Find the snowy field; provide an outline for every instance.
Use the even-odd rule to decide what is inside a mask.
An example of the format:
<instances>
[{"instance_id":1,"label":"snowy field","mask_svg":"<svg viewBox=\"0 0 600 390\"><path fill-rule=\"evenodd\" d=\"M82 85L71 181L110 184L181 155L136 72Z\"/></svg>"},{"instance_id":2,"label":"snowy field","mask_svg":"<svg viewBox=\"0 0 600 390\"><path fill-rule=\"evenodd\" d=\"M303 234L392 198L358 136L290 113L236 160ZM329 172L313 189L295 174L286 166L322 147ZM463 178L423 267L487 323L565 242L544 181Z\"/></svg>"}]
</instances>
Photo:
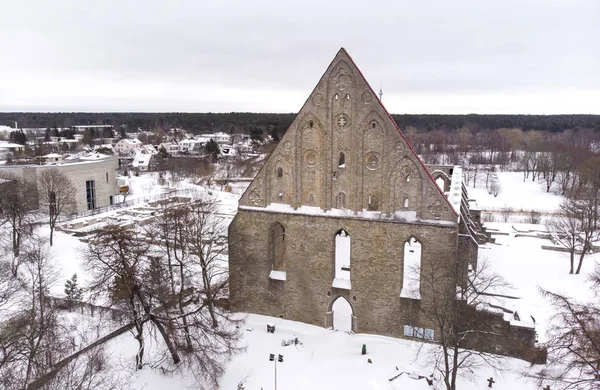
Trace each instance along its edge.
<instances>
[{"instance_id":1,"label":"snowy field","mask_svg":"<svg viewBox=\"0 0 600 390\"><path fill-rule=\"evenodd\" d=\"M330 330L296 322L250 314L239 314L246 317L242 344L248 348L228 364L220 388L235 390L241 381L247 390L274 390L274 363L269 361L269 354L284 355L284 363L277 363L278 389L345 389L350 390L381 389L398 389L413 390L429 388L424 380L414 380L405 373L390 383L389 379L403 372L428 376L432 371L431 364L421 355L417 357L418 342L373 335L360 334L352 335L340 330ZM523 315L535 317L540 341L545 339L545 332L550 312L548 302L541 297L539 287L583 299L589 296L586 276L600 260L600 253L586 257L581 275L568 275L568 254L540 249L543 244L550 244L549 240L532 237L516 237L517 230L544 230L545 226L505 223L489 223L485 226L495 230L496 243L480 246L480 260L486 259L513 287L507 294L521 298L508 303ZM139 372L132 371L136 344L131 333L127 333L108 343L116 377L129 378L131 389L157 390L162 389L182 390L192 388L193 380L176 372L172 375L162 375L158 369L146 368ZM504 201L516 208L529 209L538 204L540 210L551 211L556 209L562 197L546 193L539 183L523 182L519 173L500 173L499 178L503 188L504 197L494 198L488 195L478 198L481 208L502 207ZM522 378L522 373L532 369L528 363L515 359L506 359L506 371L495 374L491 369L483 368L476 372L474 381L464 380L458 384L461 390L487 389L487 378L494 377L494 389L509 390L539 389L534 384ZM85 285L85 273L81 265L81 252L85 245L76 238L57 231L52 252L62 276L52 290L53 294L62 295L65 280L77 271L81 284ZM240 191L239 187L234 194L213 189L208 190L222 201L221 212L231 218L235 213ZM146 179L142 176L131 182L158 191L153 178ZM281 341L297 337L302 345L282 346ZM272 334L266 332L267 322L276 324L276 332ZM479 196L481 191L470 188L470 197ZM363 343L367 348L367 355L360 355ZM148 345L148 354L152 354L152 346Z\"/></svg>"},{"instance_id":2,"label":"snowy field","mask_svg":"<svg viewBox=\"0 0 600 390\"><path fill-rule=\"evenodd\" d=\"M536 181L532 182L530 177L523 181L523 172L498 172L497 175L501 190L497 197L489 194L485 187L485 181L480 179L476 188L472 188L472 182L467 189L470 198L476 198L481 210L499 210L505 207L509 207L517 211L536 211L544 213L557 210L563 198L552 191L557 187L553 185L549 193L546 192L546 184L542 181Z\"/></svg>"}]
</instances>

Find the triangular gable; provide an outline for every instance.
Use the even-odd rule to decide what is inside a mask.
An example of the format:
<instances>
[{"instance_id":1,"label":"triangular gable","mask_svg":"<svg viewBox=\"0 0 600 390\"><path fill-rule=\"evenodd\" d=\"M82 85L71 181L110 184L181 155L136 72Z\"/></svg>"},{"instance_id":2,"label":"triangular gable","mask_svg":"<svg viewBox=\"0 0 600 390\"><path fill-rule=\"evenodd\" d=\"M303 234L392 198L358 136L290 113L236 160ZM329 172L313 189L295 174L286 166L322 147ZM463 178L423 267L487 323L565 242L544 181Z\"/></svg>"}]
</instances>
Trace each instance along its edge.
<instances>
[{"instance_id":1,"label":"triangular gable","mask_svg":"<svg viewBox=\"0 0 600 390\"><path fill-rule=\"evenodd\" d=\"M362 213L366 211L380 212L384 216L408 219L456 221L458 215L434 181L430 173L346 51L341 48L310 95L295 119L240 200L240 206L264 208L274 204L285 204L296 210L303 205L327 210L336 209Z\"/></svg>"}]
</instances>

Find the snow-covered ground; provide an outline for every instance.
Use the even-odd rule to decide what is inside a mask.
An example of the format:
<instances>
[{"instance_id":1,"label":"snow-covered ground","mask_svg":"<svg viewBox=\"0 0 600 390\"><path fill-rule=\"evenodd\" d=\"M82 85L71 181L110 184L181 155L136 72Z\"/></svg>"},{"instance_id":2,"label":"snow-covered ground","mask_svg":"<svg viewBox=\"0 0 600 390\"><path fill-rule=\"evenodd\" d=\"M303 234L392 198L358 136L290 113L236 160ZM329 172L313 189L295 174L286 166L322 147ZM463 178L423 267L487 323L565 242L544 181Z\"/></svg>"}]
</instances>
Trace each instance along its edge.
<instances>
[{"instance_id":1,"label":"snow-covered ground","mask_svg":"<svg viewBox=\"0 0 600 390\"><path fill-rule=\"evenodd\" d=\"M335 306L340 330L330 330L297 322L251 314L247 318L242 342L248 349L229 363L221 383L221 389L236 389L239 382L243 382L246 390L270 390L274 388L274 362L269 362L269 354L284 355L284 363L277 363L278 388L287 390L302 389L400 389L413 390L429 388L424 380L413 380L406 373L390 383L389 379L403 371L416 373L425 376L431 374L432 368L422 354L417 356L418 342L364 334L353 335L344 332L344 317L339 317L340 312L349 313ZM511 303L522 315L530 315L535 318L541 342L545 339L545 331L550 313L549 303L540 295L539 288L547 289L583 299L589 296L586 276L600 260L600 253L586 257L581 275L568 275L568 254L540 249L543 244L550 244L548 240L531 237L516 237L517 230L544 230L544 226L503 223L487 223L487 227L503 234L494 234L497 243L480 246L480 260L486 259L514 288L508 294L521 297ZM176 373L170 377L148 367L138 373L124 368L132 365L137 345L131 334L127 333L108 343L108 348L119 371L114 374L131 377L131 389L157 390L162 389L187 389L194 384L191 378ZM479 190L469 189L471 199L477 196L482 207L503 207L505 201L514 208L531 209L534 205L539 210L553 211L561 201L559 196L548 194L537 183L523 182L519 173L500 173L499 177L503 187L504 198L479 197ZM528 363L515 359L507 359L503 373L494 373L491 369L483 368L478 371L474 381L462 380L459 389L470 390L487 388L487 378L494 377L494 389L537 390L535 384L523 379L520 373L531 369ZM76 272L85 285L85 273L81 266L81 250L86 246L75 238L56 231L52 253L61 270L62 278L51 291L61 295L65 280ZM221 212L230 218L235 214L239 194L210 189L222 202ZM142 185L142 192L151 180L142 176L131 182L135 186ZM282 346L281 341L298 337L302 345ZM273 323L277 326L274 334L266 332L266 323ZM367 349L367 355L360 355L363 343Z\"/></svg>"},{"instance_id":2,"label":"snow-covered ground","mask_svg":"<svg viewBox=\"0 0 600 390\"><path fill-rule=\"evenodd\" d=\"M563 198L563 197L552 192L553 186L548 194L546 191L546 184L542 181L531 181L531 177L527 178L524 183L522 172L496 172L500 186L500 192L497 197L489 194L485 187L485 183L482 179L478 180L477 187L473 188L471 183L467 189L470 198L476 198L481 210L499 210L506 207L509 207L517 211L521 210L526 211L553 212L557 210Z\"/></svg>"}]
</instances>

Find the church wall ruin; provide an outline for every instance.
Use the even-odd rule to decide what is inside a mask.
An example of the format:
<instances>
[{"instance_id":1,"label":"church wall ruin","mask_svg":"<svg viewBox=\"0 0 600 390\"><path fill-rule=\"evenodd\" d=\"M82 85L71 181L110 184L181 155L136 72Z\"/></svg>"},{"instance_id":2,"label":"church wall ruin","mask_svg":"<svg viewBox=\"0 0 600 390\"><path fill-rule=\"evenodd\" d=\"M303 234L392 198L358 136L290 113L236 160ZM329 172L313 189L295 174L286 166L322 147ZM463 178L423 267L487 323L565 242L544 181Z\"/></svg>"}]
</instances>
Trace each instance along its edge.
<instances>
[{"instance_id":1,"label":"church wall ruin","mask_svg":"<svg viewBox=\"0 0 600 390\"><path fill-rule=\"evenodd\" d=\"M325 316L331 301L341 295L349 301L357 314L357 331L401 337L404 324L426 327L426 320L418 308L422 304L427 304L427 291L422 293L422 302L400 297L402 287L404 243L411 237L417 238L422 246L422 263L424 268L443 259L452 262L456 255L456 227L406 224L384 221L274 213L240 209L230 227L229 237L248 237L252 239L230 240L230 285L231 307L233 311L251 312L299 321L321 326L327 326ZM335 234L342 228L351 236L351 250L350 289L331 287L335 277ZM285 280L268 278L274 266L273 261L268 254L272 252L270 227L279 224L285 227Z\"/></svg>"}]
</instances>

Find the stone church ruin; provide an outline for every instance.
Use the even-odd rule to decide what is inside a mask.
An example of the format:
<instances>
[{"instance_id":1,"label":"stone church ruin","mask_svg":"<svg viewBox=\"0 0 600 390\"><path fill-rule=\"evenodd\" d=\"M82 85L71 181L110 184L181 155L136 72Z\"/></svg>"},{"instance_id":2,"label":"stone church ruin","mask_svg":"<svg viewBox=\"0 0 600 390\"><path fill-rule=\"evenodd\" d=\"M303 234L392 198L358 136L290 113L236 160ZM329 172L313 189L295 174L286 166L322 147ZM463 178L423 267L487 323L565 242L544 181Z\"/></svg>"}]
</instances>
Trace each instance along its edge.
<instances>
[{"instance_id":1,"label":"stone church ruin","mask_svg":"<svg viewBox=\"0 0 600 390\"><path fill-rule=\"evenodd\" d=\"M444 266L457 267L459 277L454 283L467 284L469 271L477 267L478 244L484 243L487 238L478 221L471 213L460 167L426 167L417 155L345 50L341 49L330 64L294 121L240 200L237 213L229 229L230 304L232 311L255 313L335 328L333 308L339 298L350 305L349 321L352 331L435 341L438 331L421 310L434 301L423 280L423 270ZM531 326L507 319L505 311L468 308L477 318L477 327L494 329L495 336L486 337L485 342L472 342L470 347L532 360L531 355L535 348L535 329Z\"/></svg>"}]
</instances>

